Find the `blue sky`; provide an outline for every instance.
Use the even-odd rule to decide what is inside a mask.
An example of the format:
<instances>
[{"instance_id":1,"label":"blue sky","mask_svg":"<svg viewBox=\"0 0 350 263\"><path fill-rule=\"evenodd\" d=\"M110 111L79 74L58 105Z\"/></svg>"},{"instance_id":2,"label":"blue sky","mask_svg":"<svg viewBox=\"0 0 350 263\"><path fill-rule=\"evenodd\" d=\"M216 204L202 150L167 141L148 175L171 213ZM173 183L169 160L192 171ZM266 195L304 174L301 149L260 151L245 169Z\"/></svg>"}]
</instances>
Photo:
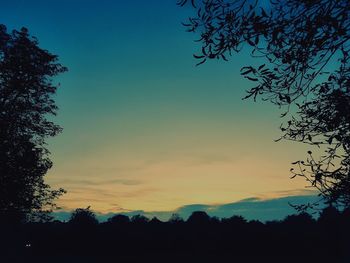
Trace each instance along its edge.
<instances>
[{"instance_id":1,"label":"blue sky","mask_svg":"<svg viewBox=\"0 0 350 263\"><path fill-rule=\"evenodd\" d=\"M244 65L258 63L250 58L248 50L231 58L230 62L212 61L196 68L196 62L192 55L199 47L193 41L197 36L185 32L180 23L190 14L191 10L178 8L173 0L155 1L86 1L80 0L26 1L2 1L1 15L2 21L9 29L25 27L39 39L40 46L59 56L61 63L69 68L68 72L56 79L62 84L55 99L60 109L56 120L64 129L62 134L48 141L54 164L46 179L52 186L65 188L68 192L58 203L67 210L91 205L96 212L107 213L128 210L159 211L171 211L187 205L196 204L216 205L230 203L252 197L267 199L303 194L305 182L301 180L289 180L290 163L304 157L307 147L286 142L274 143L279 135L279 109L265 103L240 100L252 84L240 76L239 69Z\"/></svg>"}]
</instances>

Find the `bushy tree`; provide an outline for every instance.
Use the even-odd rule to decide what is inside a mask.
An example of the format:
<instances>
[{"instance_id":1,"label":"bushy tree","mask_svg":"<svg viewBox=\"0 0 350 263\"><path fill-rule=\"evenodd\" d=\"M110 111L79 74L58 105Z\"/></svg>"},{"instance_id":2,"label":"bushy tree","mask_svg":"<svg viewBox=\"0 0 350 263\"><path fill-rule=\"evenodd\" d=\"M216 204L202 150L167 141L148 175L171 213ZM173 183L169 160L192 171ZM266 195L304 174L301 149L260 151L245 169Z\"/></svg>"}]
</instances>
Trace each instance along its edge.
<instances>
[{"instance_id":1,"label":"bushy tree","mask_svg":"<svg viewBox=\"0 0 350 263\"><path fill-rule=\"evenodd\" d=\"M305 178L311 186L317 188L324 199L331 204L341 206L350 206L350 55L350 5L348 0L287 0L275 1L239 0L181 0L178 4L183 6L190 2L197 12L184 24L190 32L194 32L200 35L201 53L194 55L201 64L211 59L220 59L227 60L233 54L241 51L244 44L251 47L251 55L266 61L258 66L247 66L242 68L241 74L255 84L248 92L246 98L254 98L260 97L265 101L269 101L283 109L282 117L287 118L281 126L282 138L319 147L324 154L317 158L310 150L307 158L294 163L298 167L291 169L292 177L300 176Z\"/></svg>"},{"instance_id":2,"label":"bushy tree","mask_svg":"<svg viewBox=\"0 0 350 263\"><path fill-rule=\"evenodd\" d=\"M94 226L98 224L98 221L94 212L90 210L90 206L86 208L78 208L72 213L70 218L69 223L76 226L86 227L90 226Z\"/></svg>"},{"instance_id":3,"label":"bushy tree","mask_svg":"<svg viewBox=\"0 0 350 263\"><path fill-rule=\"evenodd\" d=\"M303 212L299 214L288 215L283 221L283 222L288 224L300 226L307 225L309 224L310 225L314 223L314 219L313 218L310 214Z\"/></svg>"},{"instance_id":4,"label":"bushy tree","mask_svg":"<svg viewBox=\"0 0 350 263\"><path fill-rule=\"evenodd\" d=\"M169 219L168 222L174 224L180 224L184 222L184 219L178 214L177 213L173 213Z\"/></svg>"},{"instance_id":5,"label":"bushy tree","mask_svg":"<svg viewBox=\"0 0 350 263\"><path fill-rule=\"evenodd\" d=\"M194 224L198 224L196 225L200 226L204 224L208 224L211 220L210 216L205 212L203 211L194 211L189 217L187 220L187 223Z\"/></svg>"},{"instance_id":6,"label":"bushy tree","mask_svg":"<svg viewBox=\"0 0 350 263\"><path fill-rule=\"evenodd\" d=\"M129 223L130 222L130 218L128 216L120 214L116 214L118 215L115 215L107 219L109 220L106 220L110 223L117 224L122 224L124 225Z\"/></svg>"},{"instance_id":7,"label":"bushy tree","mask_svg":"<svg viewBox=\"0 0 350 263\"><path fill-rule=\"evenodd\" d=\"M30 36L27 29L23 28L19 31L15 30L9 33L4 25L0 25L0 205L1 219L6 218L11 220L29 219L34 216L43 215L55 206L54 200L63 193L64 189L53 190L44 181L44 176L53 164L49 158L49 152L46 147L45 139L56 135L61 131L60 127L48 119L49 115L56 115L57 107L52 97L55 93L58 85L53 83L52 78L67 69L57 62L58 57L39 47L38 40L34 37Z\"/></svg>"},{"instance_id":8,"label":"bushy tree","mask_svg":"<svg viewBox=\"0 0 350 263\"><path fill-rule=\"evenodd\" d=\"M222 221L224 223L236 225L243 225L247 223L247 221L244 217L236 215L235 215L228 218L223 218Z\"/></svg>"},{"instance_id":9,"label":"bushy tree","mask_svg":"<svg viewBox=\"0 0 350 263\"><path fill-rule=\"evenodd\" d=\"M138 214L131 217L131 222L137 224L145 224L149 222L150 221L147 217L143 215Z\"/></svg>"}]
</instances>

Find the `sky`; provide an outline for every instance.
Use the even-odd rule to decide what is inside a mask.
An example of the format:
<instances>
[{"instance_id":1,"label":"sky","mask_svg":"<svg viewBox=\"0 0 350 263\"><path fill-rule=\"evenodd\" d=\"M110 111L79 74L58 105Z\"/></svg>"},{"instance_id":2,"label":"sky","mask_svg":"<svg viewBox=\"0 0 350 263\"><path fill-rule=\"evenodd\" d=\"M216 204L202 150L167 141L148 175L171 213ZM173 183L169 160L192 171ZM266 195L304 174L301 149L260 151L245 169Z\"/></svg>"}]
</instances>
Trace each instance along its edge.
<instances>
[{"instance_id":1,"label":"sky","mask_svg":"<svg viewBox=\"0 0 350 263\"><path fill-rule=\"evenodd\" d=\"M95 212L104 213L135 211L176 211L182 207L190 205L222 206L251 198L263 200L310 194L303 179L290 180L289 173L291 163L304 157L308 147L295 143L273 141L279 138L280 110L269 103L242 100L252 83L242 78L239 73L242 66L258 63L250 57L248 48L228 61L211 61L198 67L192 54L199 50L195 35L186 32L181 24L191 13L190 9L177 7L175 0L138 0L132 1L84 0L31 0L1 0L0 18L2 23L12 30L26 26L32 35L37 37L41 47L59 56L59 61L70 70L54 80L61 84L55 99L60 110L54 120L65 129L59 136L48 140L48 145L54 165L45 178L53 188L62 187L68 191L57 203L65 210L90 206Z\"/></svg>"}]
</instances>

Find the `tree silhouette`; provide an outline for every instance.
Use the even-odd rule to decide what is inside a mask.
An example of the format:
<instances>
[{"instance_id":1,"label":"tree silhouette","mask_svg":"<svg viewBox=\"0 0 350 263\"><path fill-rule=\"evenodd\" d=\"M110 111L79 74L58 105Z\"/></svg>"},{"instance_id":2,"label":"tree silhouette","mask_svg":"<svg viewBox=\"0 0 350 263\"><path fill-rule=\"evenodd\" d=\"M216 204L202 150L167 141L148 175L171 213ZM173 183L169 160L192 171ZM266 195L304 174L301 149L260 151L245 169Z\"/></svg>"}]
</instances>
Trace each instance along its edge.
<instances>
[{"instance_id":1,"label":"tree silhouette","mask_svg":"<svg viewBox=\"0 0 350 263\"><path fill-rule=\"evenodd\" d=\"M299 227L303 225L306 225L306 227L309 223L309 225L313 224L314 220L310 214L303 212L302 213L294 215L289 215L284 219L284 223L286 223L298 226Z\"/></svg>"},{"instance_id":2,"label":"tree silhouette","mask_svg":"<svg viewBox=\"0 0 350 263\"><path fill-rule=\"evenodd\" d=\"M69 222L27 222L19 228L8 227L0 224L2 237L0 241L2 262L47 262L47 258L52 258L54 262L153 262L164 262L164 257L169 262L189 261L200 262L268 262L300 262L349 262L349 210L339 212L333 207L325 207L318 219L314 219L308 214L289 215L284 220L268 222L249 221L242 217L236 215L229 218L215 219L200 211L194 212L186 223L180 220L164 222L154 219L145 221L143 216L136 216L139 220L128 221L128 217L119 215L114 218L114 222L97 222L94 214L89 207L75 210Z\"/></svg>"},{"instance_id":3,"label":"tree silhouette","mask_svg":"<svg viewBox=\"0 0 350 263\"><path fill-rule=\"evenodd\" d=\"M183 223L184 221L184 220L179 214L175 213L173 214L172 214L168 221L170 223L176 224Z\"/></svg>"},{"instance_id":4,"label":"tree silhouette","mask_svg":"<svg viewBox=\"0 0 350 263\"><path fill-rule=\"evenodd\" d=\"M238 225L244 225L246 223L246 219L241 216L235 216L237 215L233 216L232 217L223 219L222 222Z\"/></svg>"},{"instance_id":5,"label":"tree silhouette","mask_svg":"<svg viewBox=\"0 0 350 263\"><path fill-rule=\"evenodd\" d=\"M199 226L204 225L209 223L211 219L209 215L206 212L202 211L194 211L189 217L186 223L195 224Z\"/></svg>"},{"instance_id":6,"label":"tree silhouette","mask_svg":"<svg viewBox=\"0 0 350 263\"><path fill-rule=\"evenodd\" d=\"M97 225L98 223L98 221L94 213L90 210L90 206L86 208L77 208L71 215L69 222L71 224L77 226L87 227Z\"/></svg>"},{"instance_id":7,"label":"tree silhouette","mask_svg":"<svg viewBox=\"0 0 350 263\"><path fill-rule=\"evenodd\" d=\"M37 39L30 36L27 29L23 28L19 31L15 30L9 33L4 25L0 25L0 205L1 219L16 221L23 219L31 219L46 215L55 205L53 200L63 193L64 189L52 190L44 181L44 176L52 164L48 156L49 152L45 146L45 139L59 133L62 129L48 119L48 115L56 115L57 107L52 97L56 93L57 85L52 82L51 78L67 69L57 62L57 56L53 55L39 47Z\"/></svg>"},{"instance_id":8,"label":"tree silhouette","mask_svg":"<svg viewBox=\"0 0 350 263\"><path fill-rule=\"evenodd\" d=\"M177 3L182 6L189 2L198 12L184 24L190 32L198 33L200 37L198 41L202 46L200 54L194 55L201 64L211 59L221 59L225 60L235 52L240 52L244 44L250 46L252 56L266 61L259 66L247 66L242 68L241 73L244 77L255 83L245 98L254 98L260 97L265 101L269 101L283 109L282 116L288 118L281 126L282 135L280 139L285 139L304 143L321 148L323 155L316 157L309 151L307 158L293 163L298 167L291 169L292 177L301 176L309 182L311 187L316 187L327 203L346 207L350 205L350 56L350 6L348 0L294 0L268 1L246 0L182 0Z\"/></svg>"},{"instance_id":9,"label":"tree silhouette","mask_svg":"<svg viewBox=\"0 0 350 263\"><path fill-rule=\"evenodd\" d=\"M135 224L145 224L150 221L149 220L146 216L138 214L131 217L131 222Z\"/></svg>"},{"instance_id":10,"label":"tree silhouette","mask_svg":"<svg viewBox=\"0 0 350 263\"><path fill-rule=\"evenodd\" d=\"M107 220L109 223L118 224L124 225L129 223L130 221L129 217L125 215L119 214L113 216L107 219L109 220Z\"/></svg>"}]
</instances>

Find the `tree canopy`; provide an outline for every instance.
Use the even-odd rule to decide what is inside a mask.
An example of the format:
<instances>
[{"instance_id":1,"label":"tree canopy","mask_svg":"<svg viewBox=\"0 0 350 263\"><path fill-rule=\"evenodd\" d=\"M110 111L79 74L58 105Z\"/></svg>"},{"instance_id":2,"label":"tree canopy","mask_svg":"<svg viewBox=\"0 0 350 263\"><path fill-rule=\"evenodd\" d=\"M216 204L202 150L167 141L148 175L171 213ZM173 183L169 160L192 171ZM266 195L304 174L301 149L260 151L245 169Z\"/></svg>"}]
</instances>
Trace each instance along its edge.
<instances>
[{"instance_id":1,"label":"tree canopy","mask_svg":"<svg viewBox=\"0 0 350 263\"><path fill-rule=\"evenodd\" d=\"M324 199L331 204L350 207L350 48L350 6L348 0L283 0L279 1L237 0L179 0L178 5L190 4L198 11L183 24L188 30L199 35L200 53L193 56L199 60L198 65L212 59L228 60L229 56L240 51L245 44L251 48L251 56L266 60L258 67L248 65L242 68L241 74L255 84L248 92L246 98L261 99L272 103L283 109L282 116L287 118L281 126L282 138L319 147L324 154L316 157L310 150L306 159L294 163L297 167L291 169L291 177L302 176L309 182L311 187L317 188Z\"/></svg>"},{"instance_id":2,"label":"tree canopy","mask_svg":"<svg viewBox=\"0 0 350 263\"><path fill-rule=\"evenodd\" d=\"M91 226L98 224L98 221L94 212L90 210L90 206L86 208L78 208L73 212L69 221L70 224L84 226L82 227Z\"/></svg>"},{"instance_id":3,"label":"tree canopy","mask_svg":"<svg viewBox=\"0 0 350 263\"><path fill-rule=\"evenodd\" d=\"M46 262L52 258L56 262L165 262L200 262L282 262L315 262L349 262L349 252L350 217L349 210L339 211L333 207L326 207L317 219L306 213L302 213L288 216L283 220L263 222L255 220L248 220L238 215L227 218L220 218L212 217L204 212L196 211L186 220L176 215L177 220L161 221L155 218L151 220L141 215L131 217L138 220L131 220L125 215L114 215L105 222L98 222L93 212L88 208L76 209L72 214L71 220L67 222L56 221L41 223L28 222L21 226L21 231L15 231L15 228L4 227L0 224L1 234L0 245L2 249L1 257L4 262Z\"/></svg>"},{"instance_id":4,"label":"tree canopy","mask_svg":"<svg viewBox=\"0 0 350 263\"><path fill-rule=\"evenodd\" d=\"M38 40L34 37L30 36L27 29L23 27L20 31L14 30L9 33L4 25L0 25L0 209L2 218L21 219L27 219L31 216L39 215L39 212L49 211L54 205L54 199L63 193L64 189L52 190L44 181L44 176L52 165L45 142L46 138L57 135L62 129L51 121L48 116L56 115L57 107L52 96L56 93L58 85L52 82L52 78L60 73L65 72L67 69L57 62L58 57L39 47Z\"/></svg>"}]
</instances>

